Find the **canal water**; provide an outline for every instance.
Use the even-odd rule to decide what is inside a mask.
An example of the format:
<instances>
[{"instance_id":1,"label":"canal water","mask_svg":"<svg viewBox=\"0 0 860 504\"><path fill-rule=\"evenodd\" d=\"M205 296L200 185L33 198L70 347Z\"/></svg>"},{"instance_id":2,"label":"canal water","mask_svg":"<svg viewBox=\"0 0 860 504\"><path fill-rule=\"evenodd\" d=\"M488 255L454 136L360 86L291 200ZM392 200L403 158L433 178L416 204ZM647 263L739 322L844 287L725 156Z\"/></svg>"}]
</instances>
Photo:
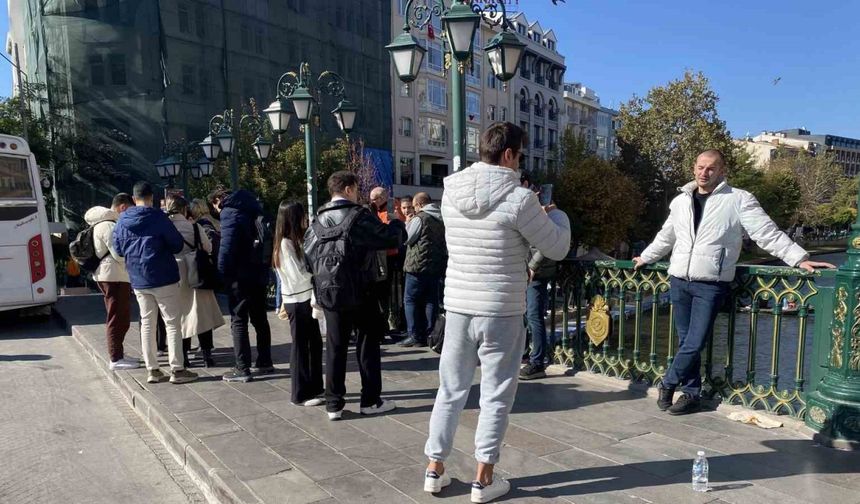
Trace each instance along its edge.
<instances>
[{"instance_id":1,"label":"canal water","mask_svg":"<svg viewBox=\"0 0 860 504\"><path fill-rule=\"evenodd\" d=\"M778 378L778 390L790 390L795 388L797 359L799 344L799 318L795 315L782 315L776 374ZM771 383L774 323L774 316L768 311L763 311L758 314L756 339L754 349L755 360L751 369L754 373L754 384L768 387ZM748 312L736 311L735 319L732 381L746 382L750 351L750 316ZM724 376L728 350L729 313L719 313L714 327L713 375ZM804 342L805 351L800 379L808 380L814 339L815 324L819 322L829 323L832 314L810 313L807 320ZM659 364L665 365L669 347L668 329L669 325L668 308L657 309L656 350ZM651 313L649 300L643 308L640 341L640 361L648 362L651 344ZM625 320L624 340L625 358L631 358L634 338L634 318L630 317ZM839 266L846 258L846 253L818 255L815 260L829 262ZM609 339L609 353L614 356L618 345L617 322L613 322L613 333ZM832 286L833 279L818 279L815 284L823 286Z\"/></svg>"}]
</instances>

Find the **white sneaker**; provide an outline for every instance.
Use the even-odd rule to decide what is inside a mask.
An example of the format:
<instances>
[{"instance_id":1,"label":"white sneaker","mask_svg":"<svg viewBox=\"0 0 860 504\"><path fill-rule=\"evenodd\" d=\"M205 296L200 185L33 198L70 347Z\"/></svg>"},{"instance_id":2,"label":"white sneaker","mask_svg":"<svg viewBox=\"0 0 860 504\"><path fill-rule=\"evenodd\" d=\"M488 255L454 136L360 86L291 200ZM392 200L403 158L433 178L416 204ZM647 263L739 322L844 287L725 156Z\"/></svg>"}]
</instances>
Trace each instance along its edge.
<instances>
[{"instance_id":1,"label":"white sneaker","mask_svg":"<svg viewBox=\"0 0 860 504\"><path fill-rule=\"evenodd\" d=\"M134 365L138 368L141 364L140 359L136 358L124 357L122 360Z\"/></svg>"},{"instance_id":2,"label":"white sneaker","mask_svg":"<svg viewBox=\"0 0 860 504\"><path fill-rule=\"evenodd\" d=\"M396 409L396 403L391 400L380 400L380 403L376 405L368 407L362 407L359 412L363 415L373 415L382 413L390 411Z\"/></svg>"},{"instance_id":3,"label":"white sneaker","mask_svg":"<svg viewBox=\"0 0 860 504\"><path fill-rule=\"evenodd\" d=\"M440 492L443 488L451 484L451 479L448 473L446 472L440 475L434 471L426 471L425 474L424 487L424 491L433 494Z\"/></svg>"},{"instance_id":4,"label":"white sneaker","mask_svg":"<svg viewBox=\"0 0 860 504\"><path fill-rule=\"evenodd\" d=\"M477 481L473 481L471 493L471 503L485 503L502 496L506 494L510 491L511 487L510 483L506 480L500 477L496 476L491 484L486 486L482 485Z\"/></svg>"},{"instance_id":5,"label":"white sneaker","mask_svg":"<svg viewBox=\"0 0 860 504\"><path fill-rule=\"evenodd\" d=\"M118 370L137 369L139 366L139 364L129 362L123 359L113 362L111 362L109 366L110 370Z\"/></svg>"},{"instance_id":6,"label":"white sneaker","mask_svg":"<svg viewBox=\"0 0 860 504\"><path fill-rule=\"evenodd\" d=\"M320 397L316 397L305 401L303 402L303 406L310 407L319 406L325 404L325 399Z\"/></svg>"},{"instance_id":7,"label":"white sneaker","mask_svg":"<svg viewBox=\"0 0 860 504\"><path fill-rule=\"evenodd\" d=\"M327 412L329 420L332 421L337 421L342 419L343 410L338 410L340 411L332 412Z\"/></svg>"}]
</instances>

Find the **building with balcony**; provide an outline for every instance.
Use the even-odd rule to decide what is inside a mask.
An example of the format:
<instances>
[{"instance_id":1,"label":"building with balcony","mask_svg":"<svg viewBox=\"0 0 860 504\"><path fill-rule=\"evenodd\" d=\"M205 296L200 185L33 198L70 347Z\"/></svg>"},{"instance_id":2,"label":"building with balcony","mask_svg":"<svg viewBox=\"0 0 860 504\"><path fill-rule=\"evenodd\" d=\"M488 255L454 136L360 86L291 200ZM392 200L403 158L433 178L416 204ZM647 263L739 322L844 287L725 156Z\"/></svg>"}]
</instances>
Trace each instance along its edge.
<instances>
[{"instance_id":1,"label":"building with balcony","mask_svg":"<svg viewBox=\"0 0 860 504\"><path fill-rule=\"evenodd\" d=\"M589 150L606 161L618 156L617 137L616 132L618 125L618 111L602 106L599 97L592 88L587 87L581 83L569 83L564 85L563 93L565 110L564 130L569 130L576 136L584 140Z\"/></svg>"},{"instance_id":2,"label":"building with balcony","mask_svg":"<svg viewBox=\"0 0 860 504\"><path fill-rule=\"evenodd\" d=\"M510 20L519 36L520 40L527 44L517 74L508 84L513 94L515 104L512 122L519 125L529 133L529 146L523 153L522 167L531 171L556 171L559 159L559 144L563 123L563 92L562 85L566 68L564 56L558 52L556 35L552 29L545 30L538 21L529 21L524 12L512 16Z\"/></svg>"}]
</instances>

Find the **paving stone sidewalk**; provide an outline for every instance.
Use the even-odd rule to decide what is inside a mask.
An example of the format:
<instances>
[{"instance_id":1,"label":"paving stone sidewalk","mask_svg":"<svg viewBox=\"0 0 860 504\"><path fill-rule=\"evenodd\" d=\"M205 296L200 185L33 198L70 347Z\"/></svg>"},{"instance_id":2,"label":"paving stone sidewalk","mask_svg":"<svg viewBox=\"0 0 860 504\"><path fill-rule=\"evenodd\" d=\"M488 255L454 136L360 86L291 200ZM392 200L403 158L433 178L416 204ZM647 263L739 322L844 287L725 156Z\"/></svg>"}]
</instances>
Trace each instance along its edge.
<instances>
[{"instance_id":1,"label":"paving stone sidewalk","mask_svg":"<svg viewBox=\"0 0 860 504\"><path fill-rule=\"evenodd\" d=\"M478 372L447 467L455 482L435 497L422 492L423 447L438 382L436 354L424 349L402 349L388 344L383 351L383 397L397 401L398 410L379 417L364 417L358 414L359 375L351 352L347 377L348 399L343 422L329 422L322 407L310 408L293 405L289 399L289 326L272 315L273 353L278 372L247 384L226 384L219 377L232 363L232 346L227 325L216 331L216 359L221 368L196 368L202 379L189 385L146 384L144 369L108 374L214 502L255 503L365 503L468 502L469 483L474 476L473 441L478 419ZM515 489L499 502L596 503L767 503L819 502L860 504L860 454L817 447L795 422L781 429L765 430L728 421L723 409L678 418L659 412L648 389L582 372L520 383L497 473L509 479ZM99 366L106 367L100 297L62 299L57 308ZM690 471L697 449L708 453L712 491L700 495L691 490ZM135 323L126 340L127 354L140 355Z\"/></svg>"}]
</instances>

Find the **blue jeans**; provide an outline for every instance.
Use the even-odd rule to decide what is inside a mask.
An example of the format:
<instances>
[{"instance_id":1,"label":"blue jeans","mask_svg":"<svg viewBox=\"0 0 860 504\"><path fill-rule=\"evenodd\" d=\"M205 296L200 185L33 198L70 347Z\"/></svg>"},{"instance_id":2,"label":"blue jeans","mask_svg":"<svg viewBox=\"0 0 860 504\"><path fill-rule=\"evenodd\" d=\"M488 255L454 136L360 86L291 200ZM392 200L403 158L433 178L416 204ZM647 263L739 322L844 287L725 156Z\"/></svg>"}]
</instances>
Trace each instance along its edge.
<instances>
[{"instance_id":1,"label":"blue jeans","mask_svg":"<svg viewBox=\"0 0 860 504\"><path fill-rule=\"evenodd\" d=\"M423 273L405 273L404 305L408 334L420 341L426 341L437 319L439 308L439 296L440 276Z\"/></svg>"},{"instance_id":2,"label":"blue jeans","mask_svg":"<svg viewBox=\"0 0 860 504\"><path fill-rule=\"evenodd\" d=\"M527 306L526 317L527 325L531 338L531 350L529 361L532 364L543 368L549 342L545 322L545 314L547 309L548 297L547 288L550 280L534 280L529 283L527 290Z\"/></svg>"},{"instance_id":3,"label":"blue jeans","mask_svg":"<svg viewBox=\"0 0 860 504\"><path fill-rule=\"evenodd\" d=\"M663 379L663 387L673 389L680 386L682 391L699 398L702 383L701 374L701 353L712 330L718 311L730 290L728 282L715 282L687 281L672 276L670 294L674 311L674 321L679 340L679 349L673 360L672 364Z\"/></svg>"}]
</instances>

